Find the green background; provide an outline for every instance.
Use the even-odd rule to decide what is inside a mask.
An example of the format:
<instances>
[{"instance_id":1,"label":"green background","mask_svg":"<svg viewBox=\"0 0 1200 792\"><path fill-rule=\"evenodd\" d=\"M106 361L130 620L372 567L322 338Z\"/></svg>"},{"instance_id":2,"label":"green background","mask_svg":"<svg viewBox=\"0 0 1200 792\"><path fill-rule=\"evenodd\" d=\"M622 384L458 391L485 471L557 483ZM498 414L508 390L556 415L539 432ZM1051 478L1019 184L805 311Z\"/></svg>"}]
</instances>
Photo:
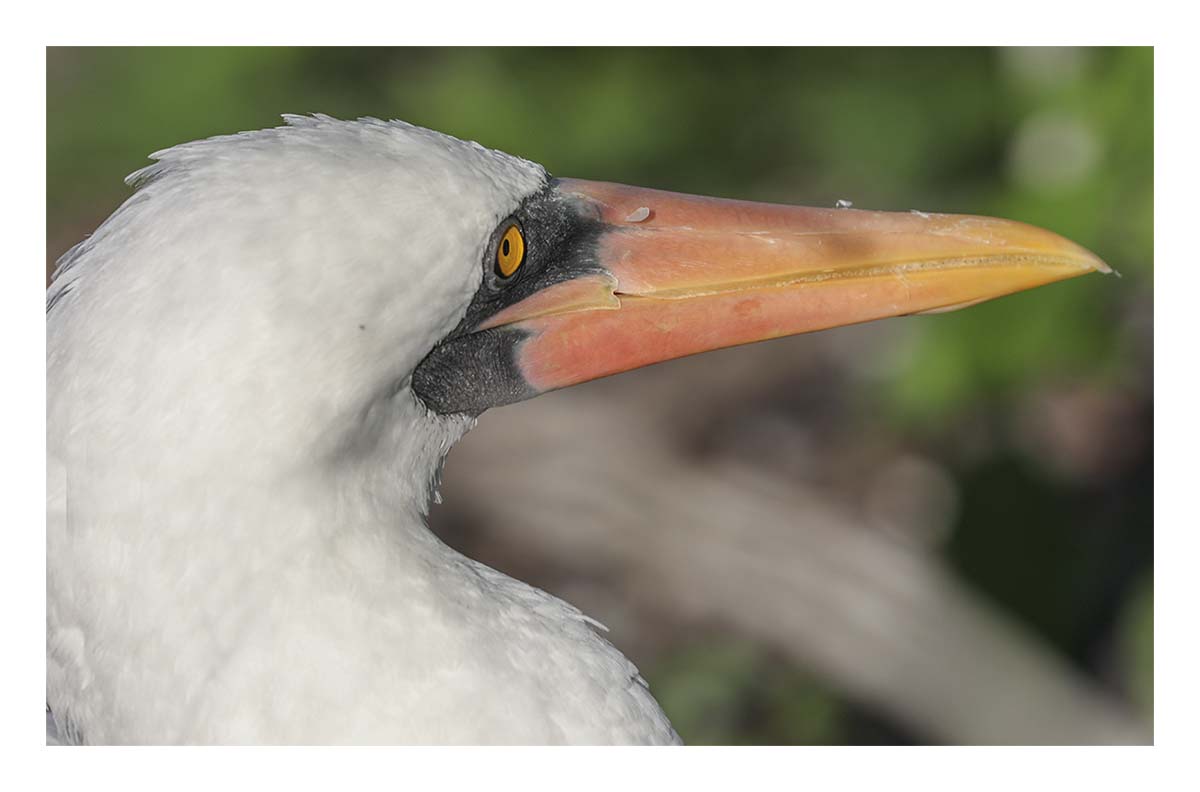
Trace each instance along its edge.
<instances>
[{"instance_id":1,"label":"green background","mask_svg":"<svg viewBox=\"0 0 1200 792\"><path fill-rule=\"evenodd\" d=\"M871 396L872 428L940 461L953 476L961 508L940 551L955 572L1132 710L1152 716L1152 49L462 49L141 48L48 50L48 273L55 259L92 229L129 193L120 180L159 148L201 137L275 125L283 112L400 118L540 161L551 173L725 196L829 206L845 197L860 207L964 212L1016 218L1055 230L1100 254L1122 277L1089 277L940 317L935 332L921 332ZM764 649L721 634L691 639L642 668L682 735L691 742L911 742L923 739ZM1062 444L1044 460L1021 449L1021 416L1030 394L1045 394L1051 439ZM988 428L1000 440L978 454L961 452L965 426Z\"/></svg>"}]
</instances>

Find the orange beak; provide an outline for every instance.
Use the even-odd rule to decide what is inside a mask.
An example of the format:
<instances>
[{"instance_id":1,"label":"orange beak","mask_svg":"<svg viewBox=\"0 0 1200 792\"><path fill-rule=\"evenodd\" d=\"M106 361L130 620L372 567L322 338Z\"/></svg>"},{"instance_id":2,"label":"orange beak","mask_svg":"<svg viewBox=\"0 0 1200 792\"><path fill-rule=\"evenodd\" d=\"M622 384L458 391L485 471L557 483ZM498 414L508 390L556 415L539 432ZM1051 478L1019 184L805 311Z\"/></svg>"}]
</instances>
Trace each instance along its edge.
<instances>
[{"instance_id":1,"label":"orange beak","mask_svg":"<svg viewBox=\"0 0 1200 792\"><path fill-rule=\"evenodd\" d=\"M951 310L1033 287L1109 268L1091 252L1053 233L1018 222L977 216L806 208L699 197L605 183L560 178L513 216L529 236L525 265L508 281L480 291L457 332L433 350L414 373L414 390L434 411L473 413L607 375L708 350L894 316Z\"/></svg>"},{"instance_id":2,"label":"orange beak","mask_svg":"<svg viewBox=\"0 0 1200 792\"><path fill-rule=\"evenodd\" d=\"M1018 222L977 216L807 208L700 197L606 183L562 179L558 191L592 206L601 222L612 229L598 241L597 260L603 271L556 283L493 315L477 329L503 327L528 333L514 356L522 376L539 393L678 357L724 347L888 317L949 310L1094 271L1111 271L1095 254L1053 233Z\"/></svg>"}]
</instances>

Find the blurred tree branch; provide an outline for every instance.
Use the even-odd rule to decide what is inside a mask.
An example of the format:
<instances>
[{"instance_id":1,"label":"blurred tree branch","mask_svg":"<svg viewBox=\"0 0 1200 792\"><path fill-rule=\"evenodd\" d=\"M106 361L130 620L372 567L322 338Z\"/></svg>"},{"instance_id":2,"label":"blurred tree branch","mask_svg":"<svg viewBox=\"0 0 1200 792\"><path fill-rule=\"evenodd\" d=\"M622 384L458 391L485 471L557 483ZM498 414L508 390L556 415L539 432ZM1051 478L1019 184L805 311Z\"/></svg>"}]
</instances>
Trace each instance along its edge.
<instances>
[{"instance_id":1,"label":"blurred tree branch","mask_svg":"<svg viewBox=\"0 0 1200 792\"><path fill-rule=\"evenodd\" d=\"M449 458L445 490L448 504L434 518L468 521L499 541L563 568L613 577L638 598L693 620L715 621L780 651L860 701L877 707L918 733L942 742L974 744L1096 744L1149 742L1149 729L1116 701L951 576L936 557L869 529L831 498L758 467L739 462L690 460L673 448L643 397L614 401L589 390L540 399L533 411L514 406L484 422Z\"/></svg>"}]
</instances>

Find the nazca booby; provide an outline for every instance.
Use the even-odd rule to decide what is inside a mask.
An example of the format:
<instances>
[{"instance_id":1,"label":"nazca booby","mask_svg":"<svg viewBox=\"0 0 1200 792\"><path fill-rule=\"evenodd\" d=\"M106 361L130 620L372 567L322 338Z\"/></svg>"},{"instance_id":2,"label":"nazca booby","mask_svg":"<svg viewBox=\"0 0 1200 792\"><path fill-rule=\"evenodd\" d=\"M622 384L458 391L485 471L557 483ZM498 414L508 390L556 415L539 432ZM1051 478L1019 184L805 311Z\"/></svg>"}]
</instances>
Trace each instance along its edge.
<instances>
[{"instance_id":1,"label":"nazca booby","mask_svg":"<svg viewBox=\"0 0 1200 792\"><path fill-rule=\"evenodd\" d=\"M188 143L151 155L155 162L128 178L135 192L96 232L65 255L47 295L48 464L47 703L62 740L93 743L673 743L679 739L634 668L575 607L458 554L424 525L443 457L485 409L620 371L704 350L890 316L949 309L1106 267L1093 254L1052 233L1014 222L969 216L804 208L721 200L550 176L534 163L402 122L287 116L283 127Z\"/></svg>"}]
</instances>

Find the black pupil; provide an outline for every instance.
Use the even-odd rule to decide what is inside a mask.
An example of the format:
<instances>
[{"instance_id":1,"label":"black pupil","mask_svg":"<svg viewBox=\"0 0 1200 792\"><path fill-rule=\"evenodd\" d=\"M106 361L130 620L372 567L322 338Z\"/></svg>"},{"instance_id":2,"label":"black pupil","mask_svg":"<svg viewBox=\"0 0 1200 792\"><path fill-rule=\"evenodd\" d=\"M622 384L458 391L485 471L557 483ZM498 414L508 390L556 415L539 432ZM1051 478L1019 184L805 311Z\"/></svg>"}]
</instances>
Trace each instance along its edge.
<instances>
[{"instance_id":1,"label":"black pupil","mask_svg":"<svg viewBox=\"0 0 1200 792\"><path fill-rule=\"evenodd\" d=\"M504 256L508 256L510 251L510 243L508 239L504 239L502 243L502 253Z\"/></svg>"}]
</instances>

